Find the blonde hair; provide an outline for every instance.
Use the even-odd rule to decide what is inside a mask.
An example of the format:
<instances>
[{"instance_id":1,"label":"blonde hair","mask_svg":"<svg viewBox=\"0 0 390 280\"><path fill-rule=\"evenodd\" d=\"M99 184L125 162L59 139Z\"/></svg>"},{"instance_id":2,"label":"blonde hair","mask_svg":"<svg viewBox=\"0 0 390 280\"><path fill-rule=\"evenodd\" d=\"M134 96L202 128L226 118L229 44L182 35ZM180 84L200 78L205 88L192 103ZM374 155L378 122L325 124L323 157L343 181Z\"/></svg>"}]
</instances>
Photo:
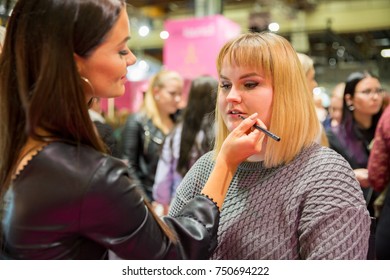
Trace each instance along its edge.
<instances>
[{"instance_id":1,"label":"blonde hair","mask_svg":"<svg viewBox=\"0 0 390 280\"><path fill-rule=\"evenodd\" d=\"M225 44L222 48L217 59L217 69L220 74L224 61L235 67L243 67L257 69L261 69L265 76L273 82L273 101L271 111L271 119L268 129L282 138L279 143L268 139L264 163L266 167L272 167L292 161L297 154L305 147L310 146L315 140L320 131L319 122L315 110L312 95L308 88L305 75L300 62L295 51L289 42L281 36L271 33L249 33L240 36ZM214 148L217 155L221 148L223 142L229 133L217 105L216 110L217 134Z\"/></svg>"},{"instance_id":2,"label":"blonde hair","mask_svg":"<svg viewBox=\"0 0 390 280\"><path fill-rule=\"evenodd\" d=\"M3 47L5 38L6 28L4 26L0 26L0 54Z\"/></svg>"},{"instance_id":3,"label":"blonde hair","mask_svg":"<svg viewBox=\"0 0 390 280\"><path fill-rule=\"evenodd\" d=\"M297 53L297 55L300 61L304 71L304 72L306 76L310 69L314 69L314 63L312 59L308 55L301 53Z\"/></svg>"},{"instance_id":4,"label":"blonde hair","mask_svg":"<svg viewBox=\"0 0 390 280\"><path fill-rule=\"evenodd\" d=\"M180 74L174 71L166 70L162 70L152 77L149 84L147 91L145 93L143 102L141 106L140 111L144 112L152 121L154 125L162 131L166 131L166 129L162 122L161 114L155 100L154 95L154 90L163 88L168 80L174 79L178 81L184 86L184 81Z\"/></svg>"}]
</instances>

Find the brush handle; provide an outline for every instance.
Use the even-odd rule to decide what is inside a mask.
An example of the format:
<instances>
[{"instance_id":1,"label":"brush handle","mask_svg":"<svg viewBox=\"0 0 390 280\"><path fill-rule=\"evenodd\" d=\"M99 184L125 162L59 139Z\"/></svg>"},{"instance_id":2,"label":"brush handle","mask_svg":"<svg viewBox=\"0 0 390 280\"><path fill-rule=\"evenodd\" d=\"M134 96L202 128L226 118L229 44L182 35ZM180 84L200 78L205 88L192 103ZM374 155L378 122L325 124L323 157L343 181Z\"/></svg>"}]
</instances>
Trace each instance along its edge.
<instances>
[{"instance_id":1,"label":"brush handle","mask_svg":"<svg viewBox=\"0 0 390 280\"><path fill-rule=\"evenodd\" d=\"M259 130L263 132L268 136L275 140L276 141L280 141L281 139L281 138L269 131L256 124L255 124L252 126ZM246 118L240 115L239 116L242 120L246 120L244 119Z\"/></svg>"}]
</instances>

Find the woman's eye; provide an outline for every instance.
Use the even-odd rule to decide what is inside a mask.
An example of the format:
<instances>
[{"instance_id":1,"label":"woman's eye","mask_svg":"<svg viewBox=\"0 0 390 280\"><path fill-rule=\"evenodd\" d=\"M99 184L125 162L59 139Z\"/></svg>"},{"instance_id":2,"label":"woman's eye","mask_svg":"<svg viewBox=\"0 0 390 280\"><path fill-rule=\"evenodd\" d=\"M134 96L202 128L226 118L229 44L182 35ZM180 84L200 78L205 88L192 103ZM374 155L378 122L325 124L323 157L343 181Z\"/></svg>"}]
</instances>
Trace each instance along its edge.
<instances>
[{"instance_id":1,"label":"woman's eye","mask_svg":"<svg viewBox=\"0 0 390 280\"><path fill-rule=\"evenodd\" d=\"M125 56L130 52L126 50L123 50L118 53L122 56Z\"/></svg>"},{"instance_id":2,"label":"woman's eye","mask_svg":"<svg viewBox=\"0 0 390 280\"><path fill-rule=\"evenodd\" d=\"M256 87L259 83L255 82L248 82L244 84L245 87L249 89L252 89Z\"/></svg>"},{"instance_id":3,"label":"woman's eye","mask_svg":"<svg viewBox=\"0 0 390 280\"><path fill-rule=\"evenodd\" d=\"M220 88L224 89L224 90L232 88L231 87L231 85L229 84L220 84Z\"/></svg>"}]
</instances>

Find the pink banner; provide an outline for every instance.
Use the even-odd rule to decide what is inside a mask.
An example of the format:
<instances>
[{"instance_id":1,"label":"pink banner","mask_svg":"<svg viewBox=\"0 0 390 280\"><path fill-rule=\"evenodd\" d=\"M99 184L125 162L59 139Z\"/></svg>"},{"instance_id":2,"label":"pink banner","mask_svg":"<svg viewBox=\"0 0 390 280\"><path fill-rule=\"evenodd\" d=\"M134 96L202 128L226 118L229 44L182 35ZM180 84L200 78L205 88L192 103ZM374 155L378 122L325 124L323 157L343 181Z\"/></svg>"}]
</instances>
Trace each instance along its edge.
<instances>
[{"instance_id":1,"label":"pink banner","mask_svg":"<svg viewBox=\"0 0 390 280\"><path fill-rule=\"evenodd\" d=\"M165 23L165 28L169 33L169 37L165 42L163 50L163 63L167 69L178 71L181 74L188 79L192 79L201 75L211 75L217 78L216 63L216 58L221 47L229 40L240 34L240 26L236 23L228 19L221 15L215 15L213 16L180 20L167 20Z\"/></svg>"}]
</instances>

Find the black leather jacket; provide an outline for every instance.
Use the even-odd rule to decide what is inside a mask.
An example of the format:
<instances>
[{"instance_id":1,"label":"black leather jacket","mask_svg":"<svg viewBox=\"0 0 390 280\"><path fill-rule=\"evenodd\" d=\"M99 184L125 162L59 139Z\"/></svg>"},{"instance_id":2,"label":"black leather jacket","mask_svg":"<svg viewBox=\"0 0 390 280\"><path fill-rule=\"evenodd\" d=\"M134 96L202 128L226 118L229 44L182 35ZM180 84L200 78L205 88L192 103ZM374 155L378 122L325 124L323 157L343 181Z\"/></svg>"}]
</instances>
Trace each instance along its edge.
<instances>
[{"instance_id":1,"label":"black leather jacket","mask_svg":"<svg viewBox=\"0 0 390 280\"><path fill-rule=\"evenodd\" d=\"M164 217L165 221L178 237L179 242L174 244L168 240L145 205L142 198L129 177L128 169L120 160L102 154L89 147L73 145L54 141L34 156L12 183L3 200L2 231L4 235L5 247L1 254L3 259L106 259L108 248L122 259L174 259L178 258L207 259L216 246L216 235L219 217L219 211L213 202L202 195L191 202L178 218Z\"/></svg>"},{"instance_id":2,"label":"black leather jacket","mask_svg":"<svg viewBox=\"0 0 390 280\"><path fill-rule=\"evenodd\" d=\"M156 170L163 143L166 135L152 123L152 121L143 113L139 112L129 116L122 131L121 142L121 158L127 160L129 165L130 171L132 175L139 183L149 200L152 200L152 193Z\"/></svg>"}]
</instances>

